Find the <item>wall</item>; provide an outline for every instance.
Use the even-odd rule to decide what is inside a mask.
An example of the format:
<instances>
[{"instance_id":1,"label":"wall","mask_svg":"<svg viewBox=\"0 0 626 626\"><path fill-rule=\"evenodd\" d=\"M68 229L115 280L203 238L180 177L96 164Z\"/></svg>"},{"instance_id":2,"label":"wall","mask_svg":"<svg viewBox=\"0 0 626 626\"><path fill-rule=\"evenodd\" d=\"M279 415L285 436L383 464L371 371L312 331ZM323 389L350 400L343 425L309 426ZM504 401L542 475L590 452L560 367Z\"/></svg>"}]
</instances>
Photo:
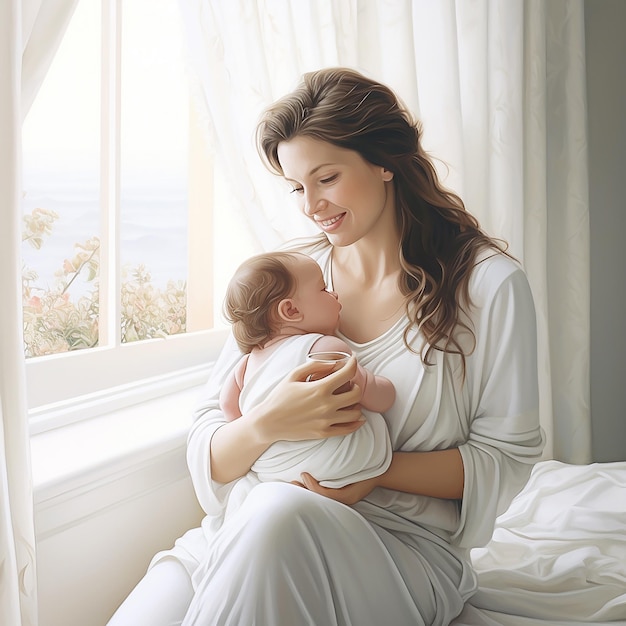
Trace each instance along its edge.
<instances>
[{"instance_id":1,"label":"wall","mask_svg":"<svg viewBox=\"0 0 626 626\"><path fill-rule=\"evenodd\" d=\"M190 485L180 482L115 507L38 543L37 548L38 561L40 626L104 626L113 612L143 575L151 558L160 550L170 548L175 539L191 528L199 525L200 518L195 508Z\"/></svg>"},{"instance_id":2,"label":"wall","mask_svg":"<svg viewBox=\"0 0 626 626\"><path fill-rule=\"evenodd\" d=\"M590 189L591 281L591 402L593 449L593 461L626 460L626 243L623 239L626 235L626 123L626 39L622 33L626 21L626 3L622 0L585 0L585 24L587 75Z\"/></svg>"},{"instance_id":3,"label":"wall","mask_svg":"<svg viewBox=\"0 0 626 626\"><path fill-rule=\"evenodd\" d=\"M185 457L185 448L183 444L167 452L141 458L126 467L88 485L72 486L50 498L42 498L36 503L37 557L39 609L39 626L104 626L112 614L145 572L150 560L158 551L170 548L175 540L188 529L199 526L202 516L188 474Z\"/></svg>"}]
</instances>

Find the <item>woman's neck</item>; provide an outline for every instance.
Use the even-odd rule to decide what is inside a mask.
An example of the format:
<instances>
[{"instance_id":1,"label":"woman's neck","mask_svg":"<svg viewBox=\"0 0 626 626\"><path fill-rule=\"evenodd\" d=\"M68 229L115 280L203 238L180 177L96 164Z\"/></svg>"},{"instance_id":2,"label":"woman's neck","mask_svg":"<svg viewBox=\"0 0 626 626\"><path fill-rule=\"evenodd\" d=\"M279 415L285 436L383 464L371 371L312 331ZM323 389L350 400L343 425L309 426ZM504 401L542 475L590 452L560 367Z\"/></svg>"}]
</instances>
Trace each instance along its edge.
<instances>
[{"instance_id":1,"label":"woman's neck","mask_svg":"<svg viewBox=\"0 0 626 626\"><path fill-rule=\"evenodd\" d=\"M395 241L386 245L379 241L374 242L362 240L349 246L340 248L335 246L331 253L331 262L333 283L336 287L336 281L342 282L347 281L353 284L362 284L372 287L388 282L390 277L397 278L400 274L401 268L398 250L399 243Z\"/></svg>"},{"instance_id":2,"label":"woman's neck","mask_svg":"<svg viewBox=\"0 0 626 626\"><path fill-rule=\"evenodd\" d=\"M401 241L401 230L397 221L393 190L390 185L385 207L376 223L372 225L367 233L352 244L344 247L335 247L332 251L332 262L333 272L347 280L369 286L381 285L388 282L390 277L397 277L401 271L399 252Z\"/></svg>"},{"instance_id":3,"label":"woman's neck","mask_svg":"<svg viewBox=\"0 0 626 626\"><path fill-rule=\"evenodd\" d=\"M333 248L331 260L331 270L333 289L337 292L343 307L341 312L340 331L348 338L358 343L365 343L383 334L405 314L406 300L399 287L399 280L402 272L396 247L392 253L391 248L362 247L355 245L348 248Z\"/></svg>"}]
</instances>

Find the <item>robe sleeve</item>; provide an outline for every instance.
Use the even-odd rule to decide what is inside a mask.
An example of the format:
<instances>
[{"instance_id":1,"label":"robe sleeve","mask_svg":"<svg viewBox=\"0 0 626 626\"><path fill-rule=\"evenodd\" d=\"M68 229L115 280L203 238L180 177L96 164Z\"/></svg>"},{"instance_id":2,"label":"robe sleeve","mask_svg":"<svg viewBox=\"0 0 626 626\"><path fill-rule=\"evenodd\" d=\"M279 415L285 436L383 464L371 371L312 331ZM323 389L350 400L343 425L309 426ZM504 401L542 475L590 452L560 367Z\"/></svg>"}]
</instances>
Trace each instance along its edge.
<instances>
[{"instance_id":1,"label":"robe sleeve","mask_svg":"<svg viewBox=\"0 0 626 626\"><path fill-rule=\"evenodd\" d=\"M230 334L215 364L199 400L188 437L187 448L187 462L195 492L201 507L208 515L220 515L230 492L236 481L225 484L214 481L211 476L210 463L210 445L213 434L228 421L220 409L219 400L221 389L227 379L242 356L232 335Z\"/></svg>"},{"instance_id":2,"label":"robe sleeve","mask_svg":"<svg viewBox=\"0 0 626 626\"><path fill-rule=\"evenodd\" d=\"M473 319L476 341L475 350L467 360L466 381L469 398L469 413L471 417L468 440L459 447L464 466L464 495L460 507L460 523L452 538L454 544L468 548L485 545L491 539L496 517L507 509L512 500L527 482L533 465L539 460L544 444L544 435L539 424L539 412L536 323L533 300L526 276L520 269L514 269L501 279L497 268L490 274L480 274L477 289L479 296Z\"/></svg>"}]
</instances>

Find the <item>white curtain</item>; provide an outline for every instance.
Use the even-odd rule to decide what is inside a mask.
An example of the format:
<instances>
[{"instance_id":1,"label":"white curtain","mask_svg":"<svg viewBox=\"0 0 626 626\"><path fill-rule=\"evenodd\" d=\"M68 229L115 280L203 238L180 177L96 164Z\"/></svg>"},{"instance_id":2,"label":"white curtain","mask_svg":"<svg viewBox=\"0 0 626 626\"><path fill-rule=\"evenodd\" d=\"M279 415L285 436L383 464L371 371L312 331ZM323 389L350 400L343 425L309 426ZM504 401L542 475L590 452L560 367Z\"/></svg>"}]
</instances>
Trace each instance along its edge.
<instances>
[{"instance_id":1,"label":"white curtain","mask_svg":"<svg viewBox=\"0 0 626 626\"><path fill-rule=\"evenodd\" d=\"M21 259L20 254L21 226L20 203L21 123L37 92L71 15L76 0L3 0L0 4L0 39L4 46L0 58L0 135L3 147L0 158L0 292L2 299L0 312L0 624L15 626L37 626L37 596L32 488L26 404L21 307Z\"/></svg>"},{"instance_id":2,"label":"white curtain","mask_svg":"<svg viewBox=\"0 0 626 626\"><path fill-rule=\"evenodd\" d=\"M591 456L589 401L589 268L585 74L583 0L277 0L180 0L193 68L198 79L198 99L205 116L207 131L231 187L227 211L235 211L249 224L259 249L271 249L289 237L311 232L286 205L286 193L264 170L253 146L254 127L263 108L295 86L302 72L334 65L351 66L390 85L423 122L426 148L440 160L440 171L447 185L457 191L488 232L510 242L510 251L525 265L534 293L538 316L542 422L549 438L546 456L573 463L587 463Z\"/></svg>"}]
</instances>

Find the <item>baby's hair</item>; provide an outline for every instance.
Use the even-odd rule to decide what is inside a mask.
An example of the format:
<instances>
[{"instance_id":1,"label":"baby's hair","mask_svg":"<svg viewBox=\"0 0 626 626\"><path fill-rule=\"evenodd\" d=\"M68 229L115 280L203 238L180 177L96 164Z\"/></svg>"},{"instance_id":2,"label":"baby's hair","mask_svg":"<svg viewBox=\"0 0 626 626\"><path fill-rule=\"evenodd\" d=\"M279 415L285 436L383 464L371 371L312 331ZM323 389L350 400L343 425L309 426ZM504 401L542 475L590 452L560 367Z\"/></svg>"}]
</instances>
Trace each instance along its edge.
<instances>
[{"instance_id":1,"label":"baby's hair","mask_svg":"<svg viewBox=\"0 0 626 626\"><path fill-rule=\"evenodd\" d=\"M262 348L274 335L278 321L277 308L280 301L293 295L296 289L296 280L290 269L297 253L279 252L272 252L253 256L242 263L236 271L229 283L226 293L223 310L226 318L232 325L233 334L240 349L245 354L250 353L254 347Z\"/></svg>"}]
</instances>

